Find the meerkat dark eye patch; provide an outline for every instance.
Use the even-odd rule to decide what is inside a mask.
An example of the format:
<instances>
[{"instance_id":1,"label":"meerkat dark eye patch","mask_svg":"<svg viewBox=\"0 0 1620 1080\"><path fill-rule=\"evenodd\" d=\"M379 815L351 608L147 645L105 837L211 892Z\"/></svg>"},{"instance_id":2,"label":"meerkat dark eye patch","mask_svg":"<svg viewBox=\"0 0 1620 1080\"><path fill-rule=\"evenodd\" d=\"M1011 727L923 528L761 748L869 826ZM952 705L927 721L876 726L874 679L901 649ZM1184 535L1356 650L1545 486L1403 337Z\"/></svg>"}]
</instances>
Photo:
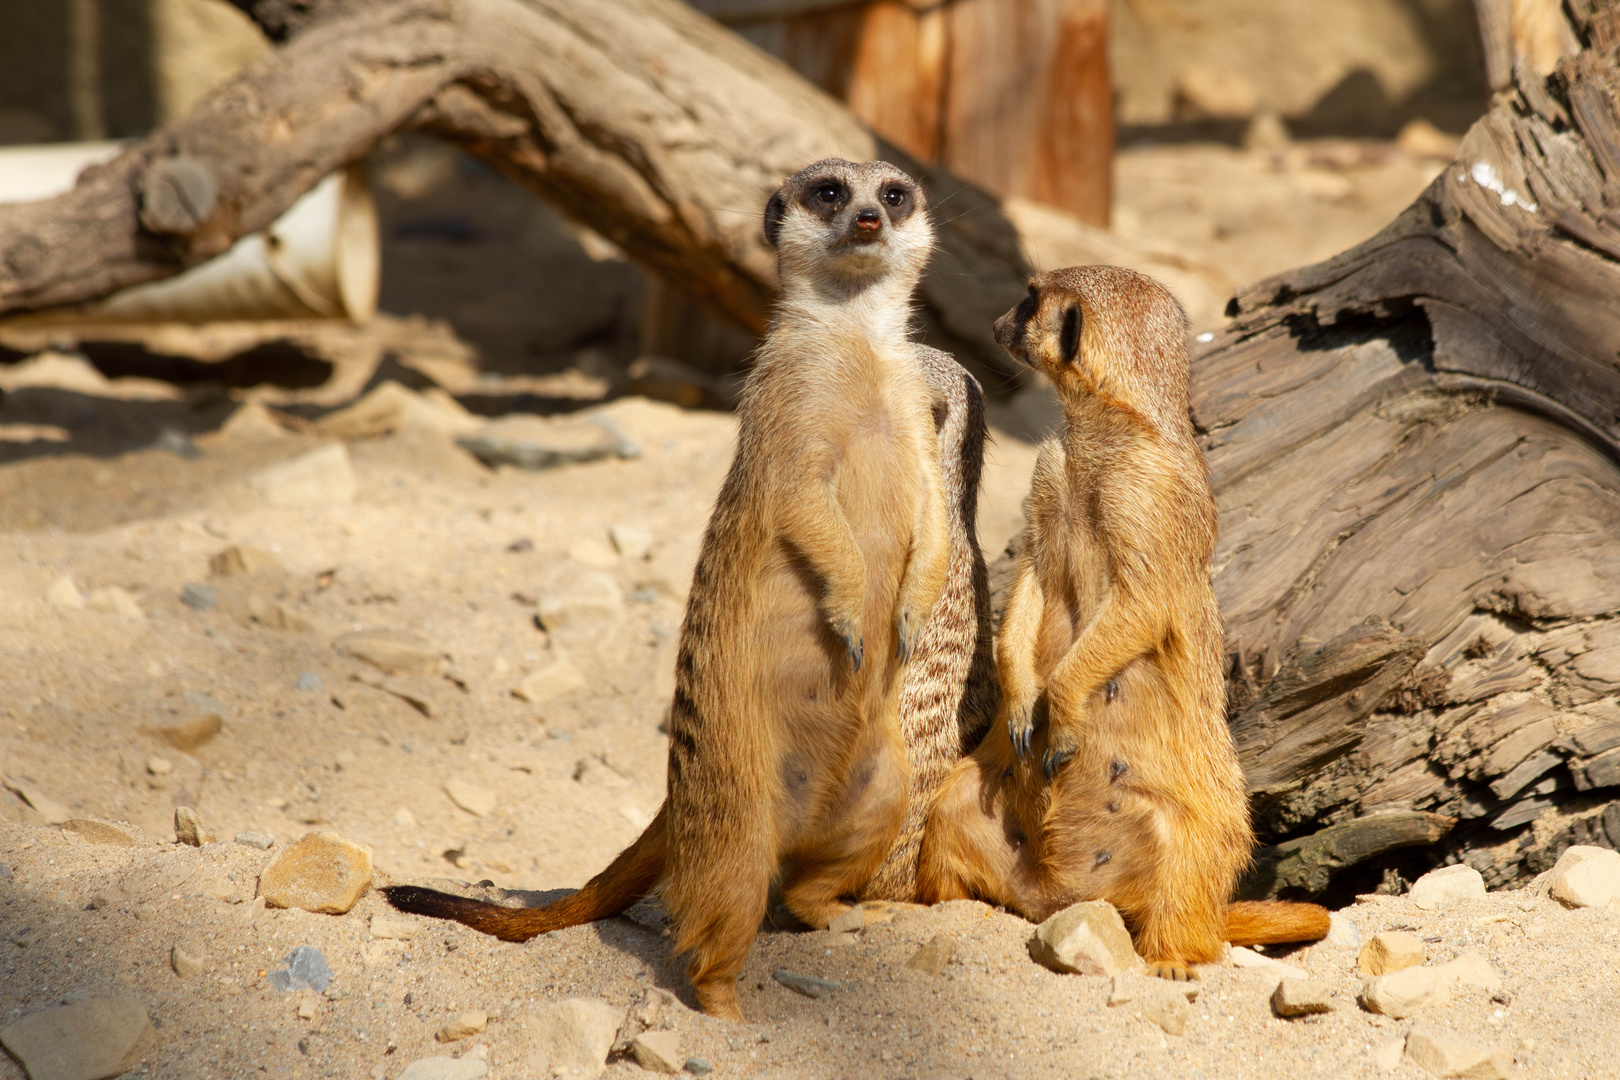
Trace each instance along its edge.
<instances>
[{"instance_id":1,"label":"meerkat dark eye patch","mask_svg":"<svg viewBox=\"0 0 1620 1080\"><path fill-rule=\"evenodd\" d=\"M1064 314L1060 335L1060 351L1062 359L1073 363L1078 357L1082 317L1078 305L1070 305Z\"/></svg>"},{"instance_id":2,"label":"meerkat dark eye patch","mask_svg":"<svg viewBox=\"0 0 1620 1080\"><path fill-rule=\"evenodd\" d=\"M891 183L881 190L880 200L886 208L891 222L898 224L908 219L915 210L916 202L914 191L907 185L899 183Z\"/></svg>"},{"instance_id":3,"label":"meerkat dark eye patch","mask_svg":"<svg viewBox=\"0 0 1620 1080\"><path fill-rule=\"evenodd\" d=\"M1038 307L1039 301L1038 291L1032 284L1024 298L1020 301L1015 310L1014 317L1016 323L1020 329L1033 317Z\"/></svg>"},{"instance_id":4,"label":"meerkat dark eye patch","mask_svg":"<svg viewBox=\"0 0 1620 1080\"><path fill-rule=\"evenodd\" d=\"M840 181L834 178L824 178L807 183L799 200L805 208L825 220L829 220L848 204L850 196L848 188Z\"/></svg>"}]
</instances>

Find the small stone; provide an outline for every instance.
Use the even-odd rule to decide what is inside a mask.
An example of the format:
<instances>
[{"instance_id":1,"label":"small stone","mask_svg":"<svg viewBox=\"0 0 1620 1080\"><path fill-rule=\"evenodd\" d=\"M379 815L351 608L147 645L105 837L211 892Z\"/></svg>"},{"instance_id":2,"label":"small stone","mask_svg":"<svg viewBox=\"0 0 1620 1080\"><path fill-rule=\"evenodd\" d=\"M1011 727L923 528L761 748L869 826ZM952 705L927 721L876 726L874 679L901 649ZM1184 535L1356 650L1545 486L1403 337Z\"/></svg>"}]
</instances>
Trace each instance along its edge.
<instances>
[{"instance_id":1,"label":"small stone","mask_svg":"<svg viewBox=\"0 0 1620 1080\"><path fill-rule=\"evenodd\" d=\"M1347 916L1340 912L1329 912L1330 930L1322 942L1330 947L1345 950L1359 950L1362 944L1361 935L1355 923Z\"/></svg>"},{"instance_id":2,"label":"small stone","mask_svg":"<svg viewBox=\"0 0 1620 1080\"><path fill-rule=\"evenodd\" d=\"M515 696L532 704L542 704L583 688L588 684L585 676L567 656L561 656L552 663L536 670L523 679L514 692Z\"/></svg>"},{"instance_id":3,"label":"small stone","mask_svg":"<svg viewBox=\"0 0 1620 1080\"><path fill-rule=\"evenodd\" d=\"M222 577L280 571L284 567L274 555L255 548L241 545L231 545L209 558L209 569L212 576Z\"/></svg>"},{"instance_id":4,"label":"small stone","mask_svg":"<svg viewBox=\"0 0 1620 1080\"><path fill-rule=\"evenodd\" d=\"M1382 1069L1387 1071L1396 1069L1401 1063L1404 1055L1405 1045L1405 1039L1394 1039L1381 1044L1374 1054L1375 1063Z\"/></svg>"},{"instance_id":5,"label":"small stone","mask_svg":"<svg viewBox=\"0 0 1620 1080\"><path fill-rule=\"evenodd\" d=\"M190 753L207 743L220 734L229 710L212 695L186 690L181 696L180 716L175 720L146 730L176 749Z\"/></svg>"},{"instance_id":6,"label":"small stone","mask_svg":"<svg viewBox=\"0 0 1620 1080\"><path fill-rule=\"evenodd\" d=\"M47 602L56 607L69 610L82 610L86 605L86 600L71 575L64 575L55 579L46 592Z\"/></svg>"},{"instance_id":7,"label":"small stone","mask_svg":"<svg viewBox=\"0 0 1620 1080\"><path fill-rule=\"evenodd\" d=\"M203 825L193 808L181 806L175 809L175 830L177 842L190 846L199 847L205 844L218 842L218 837L212 830Z\"/></svg>"},{"instance_id":8,"label":"small stone","mask_svg":"<svg viewBox=\"0 0 1620 1080\"><path fill-rule=\"evenodd\" d=\"M333 976L332 972L321 952L313 946L301 945L292 950L284 959L288 967L269 973L267 980L272 987L281 991L309 989L318 993L326 990Z\"/></svg>"},{"instance_id":9,"label":"small stone","mask_svg":"<svg viewBox=\"0 0 1620 1080\"><path fill-rule=\"evenodd\" d=\"M1454 986L1466 986L1494 992L1502 987L1503 980L1482 954L1470 949L1445 964L1436 965L1436 970Z\"/></svg>"},{"instance_id":10,"label":"small stone","mask_svg":"<svg viewBox=\"0 0 1620 1080\"><path fill-rule=\"evenodd\" d=\"M297 1014L300 1019L311 1020L315 1018L318 1007L318 998L307 994L300 999L297 1009Z\"/></svg>"},{"instance_id":11,"label":"small stone","mask_svg":"<svg viewBox=\"0 0 1620 1080\"><path fill-rule=\"evenodd\" d=\"M279 463L249 476L247 483L269 506L283 508L340 505L353 503L357 489L357 482L346 447L341 443L333 443Z\"/></svg>"},{"instance_id":12,"label":"small stone","mask_svg":"<svg viewBox=\"0 0 1620 1080\"><path fill-rule=\"evenodd\" d=\"M1027 944L1032 959L1055 971L1092 975L1112 975L1140 967L1141 963L1118 911L1106 901L1091 901L1071 905L1041 923Z\"/></svg>"},{"instance_id":13,"label":"small stone","mask_svg":"<svg viewBox=\"0 0 1620 1080\"><path fill-rule=\"evenodd\" d=\"M1245 947L1232 947L1228 956L1235 967L1258 971L1281 978L1286 977L1309 978L1309 973L1298 967L1264 956Z\"/></svg>"},{"instance_id":14,"label":"small stone","mask_svg":"<svg viewBox=\"0 0 1620 1080\"><path fill-rule=\"evenodd\" d=\"M1386 931L1374 935L1361 949L1358 959L1360 970L1368 976L1380 976L1423 964L1427 960L1424 942L1417 934L1403 931Z\"/></svg>"},{"instance_id":15,"label":"small stone","mask_svg":"<svg viewBox=\"0 0 1620 1080\"><path fill-rule=\"evenodd\" d=\"M260 874L259 893L269 906L338 914L346 913L371 885L372 859L370 849L347 840L333 832L311 832L276 855Z\"/></svg>"},{"instance_id":16,"label":"small stone","mask_svg":"<svg viewBox=\"0 0 1620 1080\"><path fill-rule=\"evenodd\" d=\"M186 583L182 588L180 595L180 601L186 606L198 611L212 611L218 609L218 599L216 590L212 587L193 583Z\"/></svg>"},{"instance_id":17,"label":"small stone","mask_svg":"<svg viewBox=\"0 0 1620 1080\"><path fill-rule=\"evenodd\" d=\"M812 976L790 972L783 969L776 969L773 973L773 979L780 985L814 999L818 999L842 988L842 983L822 979Z\"/></svg>"},{"instance_id":18,"label":"small stone","mask_svg":"<svg viewBox=\"0 0 1620 1080\"><path fill-rule=\"evenodd\" d=\"M29 784L7 780L4 785L11 790L42 816L48 824L61 825L75 816L68 807Z\"/></svg>"},{"instance_id":19,"label":"small stone","mask_svg":"<svg viewBox=\"0 0 1620 1080\"><path fill-rule=\"evenodd\" d=\"M166 759L159 757L150 757L146 764L146 769L149 774L156 776L165 776L171 774L174 766Z\"/></svg>"},{"instance_id":20,"label":"small stone","mask_svg":"<svg viewBox=\"0 0 1620 1080\"><path fill-rule=\"evenodd\" d=\"M26 948L37 942L41 935L38 927L27 927L11 935L11 939L14 945L20 948Z\"/></svg>"},{"instance_id":21,"label":"small stone","mask_svg":"<svg viewBox=\"0 0 1620 1080\"><path fill-rule=\"evenodd\" d=\"M620 563L620 555L615 548L595 538L583 538L570 544L567 551L568 557L585 566L600 570L611 570Z\"/></svg>"},{"instance_id":22,"label":"small stone","mask_svg":"<svg viewBox=\"0 0 1620 1080\"><path fill-rule=\"evenodd\" d=\"M274 845L275 841L274 837L268 834L252 831L245 831L235 834L234 841L238 844L263 850L267 850Z\"/></svg>"},{"instance_id":23,"label":"small stone","mask_svg":"<svg viewBox=\"0 0 1620 1080\"><path fill-rule=\"evenodd\" d=\"M1450 1003L1452 979L1435 967L1414 967L1372 978L1363 989L1360 1000L1367 1010L1401 1020L1421 1010Z\"/></svg>"},{"instance_id":24,"label":"small stone","mask_svg":"<svg viewBox=\"0 0 1620 1080\"><path fill-rule=\"evenodd\" d=\"M488 1069L485 1059L468 1056L457 1058L445 1056L435 1056L415 1060L398 1075L397 1080L477 1080L487 1075Z\"/></svg>"},{"instance_id":25,"label":"small stone","mask_svg":"<svg viewBox=\"0 0 1620 1080\"><path fill-rule=\"evenodd\" d=\"M343 635L333 641L333 648L342 655L363 661L391 675L432 674L437 671L442 657L441 652L420 638L404 632L380 628L363 630Z\"/></svg>"},{"instance_id":26,"label":"small stone","mask_svg":"<svg viewBox=\"0 0 1620 1080\"><path fill-rule=\"evenodd\" d=\"M630 1018L643 1029L649 1029L669 1026L668 1021L673 1021L675 1015L687 1011L685 1007L673 993L664 989L654 987L644 992L641 998L631 1011Z\"/></svg>"},{"instance_id":27,"label":"small stone","mask_svg":"<svg viewBox=\"0 0 1620 1080\"><path fill-rule=\"evenodd\" d=\"M157 1041L144 1004L134 997L122 997L88 998L69 1004L36 1012L0 1029L0 1043L16 1057L33 1080L101 1080L122 1074L135 1066Z\"/></svg>"},{"instance_id":28,"label":"small stone","mask_svg":"<svg viewBox=\"0 0 1620 1080\"><path fill-rule=\"evenodd\" d=\"M456 805L465 811L479 817L486 817L495 811L498 799L494 791L462 779L453 779L446 782L444 786L445 792Z\"/></svg>"},{"instance_id":29,"label":"small stone","mask_svg":"<svg viewBox=\"0 0 1620 1080\"><path fill-rule=\"evenodd\" d=\"M1122 972L1111 977L1108 997L1106 1002L1109 1007L1117 1007L1161 995L1178 995L1188 1002L1196 1001L1200 995L1201 989L1197 982L1176 982L1149 977L1133 972Z\"/></svg>"},{"instance_id":30,"label":"small stone","mask_svg":"<svg viewBox=\"0 0 1620 1080\"><path fill-rule=\"evenodd\" d=\"M620 523L613 525L610 531L610 537L614 547L622 558L632 562L646 560L650 555L654 540L653 534L645 529Z\"/></svg>"},{"instance_id":31,"label":"small stone","mask_svg":"<svg viewBox=\"0 0 1620 1080\"><path fill-rule=\"evenodd\" d=\"M1330 987L1325 983L1315 980L1290 977L1281 979L1271 998L1272 1010L1280 1017L1289 1018L1332 1011Z\"/></svg>"},{"instance_id":32,"label":"small stone","mask_svg":"<svg viewBox=\"0 0 1620 1080\"><path fill-rule=\"evenodd\" d=\"M540 1009L530 1014L527 1023L530 1048L526 1064L529 1071L542 1077L555 1075L578 1076L591 1080L601 1074L625 1016L624 1010L595 999L569 999Z\"/></svg>"},{"instance_id":33,"label":"small stone","mask_svg":"<svg viewBox=\"0 0 1620 1080\"><path fill-rule=\"evenodd\" d=\"M380 915L375 915L371 918L369 931L372 938L407 941L413 939L421 929L420 925L408 920L391 918Z\"/></svg>"},{"instance_id":34,"label":"small stone","mask_svg":"<svg viewBox=\"0 0 1620 1080\"><path fill-rule=\"evenodd\" d=\"M704 1076L713 1070L713 1066L707 1059L697 1056L687 1057L684 1067L686 1071L695 1076Z\"/></svg>"},{"instance_id":35,"label":"small stone","mask_svg":"<svg viewBox=\"0 0 1620 1080\"><path fill-rule=\"evenodd\" d=\"M1486 891L1483 878L1479 871L1461 863L1428 872L1411 885L1409 897L1420 909L1431 910L1463 901L1486 898Z\"/></svg>"},{"instance_id":36,"label":"small stone","mask_svg":"<svg viewBox=\"0 0 1620 1080\"><path fill-rule=\"evenodd\" d=\"M396 809L393 817L393 821L396 825L407 828L417 828L418 822L414 814L408 808L400 807Z\"/></svg>"},{"instance_id":37,"label":"small stone","mask_svg":"<svg viewBox=\"0 0 1620 1080\"><path fill-rule=\"evenodd\" d=\"M129 847L139 844L142 838L139 832L126 823L120 823L88 818L72 818L62 824L64 831L74 832L83 837L88 843Z\"/></svg>"},{"instance_id":38,"label":"small stone","mask_svg":"<svg viewBox=\"0 0 1620 1080\"><path fill-rule=\"evenodd\" d=\"M306 671L300 674L296 684L297 690L308 692L320 692L324 690L323 680L315 673Z\"/></svg>"},{"instance_id":39,"label":"small stone","mask_svg":"<svg viewBox=\"0 0 1620 1080\"><path fill-rule=\"evenodd\" d=\"M89 610L117 616L124 619L135 620L144 618L145 613L133 596L121 587L110 586L94 590L87 596L86 605Z\"/></svg>"},{"instance_id":40,"label":"small stone","mask_svg":"<svg viewBox=\"0 0 1620 1080\"><path fill-rule=\"evenodd\" d=\"M681 1072L685 1059L680 1052L678 1035L672 1031L647 1031L635 1037L630 1044L630 1050L639 1065L645 1070L670 1074L677 1074Z\"/></svg>"},{"instance_id":41,"label":"small stone","mask_svg":"<svg viewBox=\"0 0 1620 1080\"><path fill-rule=\"evenodd\" d=\"M610 575L600 570L562 563L543 582L538 606L540 620L548 632L565 634L589 631L605 622L617 619L623 611L623 597L617 581Z\"/></svg>"},{"instance_id":42,"label":"small stone","mask_svg":"<svg viewBox=\"0 0 1620 1080\"><path fill-rule=\"evenodd\" d=\"M860 905L855 905L830 920L827 929L834 933L858 931L864 928L866 924L866 912Z\"/></svg>"},{"instance_id":43,"label":"small stone","mask_svg":"<svg viewBox=\"0 0 1620 1080\"><path fill-rule=\"evenodd\" d=\"M951 939L942 935L936 935L915 952L906 962L906 967L933 976L940 975L954 955L955 947Z\"/></svg>"},{"instance_id":44,"label":"small stone","mask_svg":"<svg viewBox=\"0 0 1620 1080\"><path fill-rule=\"evenodd\" d=\"M1482 1045L1439 1029L1419 1027L1412 1030L1408 1035L1405 1046L1406 1058L1435 1077L1464 1077L1470 1080L1507 1080L1513 1067L1512 1057L1507 1051Z\"/></svg>"},{"instance_id":45,"label":"small stone","mask_svg":"<svg viewBox=\"0 0 1620 1080\"><path fill-rule=\"evenodd\" d=\"M181 938L172 945L170 960L172 970L182 979L190 978L206 970L207 966L205 953L199 943L192 939Z\"/></svg>"},{"instance_id":46,"label":"small stone","mask_svg":"<svg viewBox=\"0 0 1620 1080\"><path fill-rule=\"evenodd\" d=\"M477 432L457 438L457 443L488 466L511 465L525 470L536 471L598 460L611 456L627 459L638 457L641 450L607 417L544 419L518 413L485 424Z\"/></svg>"},{"instance_id":47,"label":"small stone","mask_svg":"<svg viewBox=\"0 0 1620 1080\"><path fill-rule=\"evenodd\" d=\"M440 1042L452 1042L484 1031L488 1022L488 1015L483 1010L467 1010L454 1015L440 1028L435 1037Z\"/></svg>"},{"instance_id":48,"label":"small stone","mask_svg":"<svg viewBox=\"0 0 1620 1080\"><path fill-rule=\"evenodd\" d=\"M1607 907L1620 895L1620 852L1578 844L1562 854L1549 878L1549 894L1567 908ZM1581 852L1571 859L1571 852Z\"/></svg>"},{"instance_id":49,"label":"small stone","mask_svg":"<svg viewBox=\"0 0 1620 1080\"><path fill-rule=\"evenodd\" d=\"M1139 1006L1141 1017L1156 1024L1169 1035L1180 1036L1184 1033L1190 1010L1186 999L1177 994L1158 995L1144 999Z\"/></svg>"}]
</instances>

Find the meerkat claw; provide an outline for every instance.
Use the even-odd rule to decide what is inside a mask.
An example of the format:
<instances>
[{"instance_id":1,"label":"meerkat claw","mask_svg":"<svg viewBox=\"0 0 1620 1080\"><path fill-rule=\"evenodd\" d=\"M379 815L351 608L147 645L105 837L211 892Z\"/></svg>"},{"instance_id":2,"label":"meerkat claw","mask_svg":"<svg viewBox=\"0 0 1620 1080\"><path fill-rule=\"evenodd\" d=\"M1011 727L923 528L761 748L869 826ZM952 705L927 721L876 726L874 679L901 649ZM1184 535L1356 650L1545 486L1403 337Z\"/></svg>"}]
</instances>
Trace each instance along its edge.
<instances>
[{"instance_id":1,"label":"meerkat claw","mask_svg":"<svg viewBox=\"0 0 1620 1080\"><path fill-rule=\"evenodd\" d=\"M1008 728L1014 753L1018 760L1022 762L1028 759L1031 753L1031 746L1033 734L1033 710L1028 708L1020 708L1010 711L1008 719Z\"/></svg>"},{"instance_id":2,"label":"meerkat claw","mask_svg":"<svg viewBox=\"0 0 1620 1080\"><path fill-rule=\"evenodd\" d=\"M864 639L851 636L843 638L844 643L852 664L853 672L858 673L862 665L864 654Z\"/></svg>"},{"instance_id":3,"label":"meerkat claw","mask_svg":"<svg viewBox=\"0 0 1620 1080\"><path fill-rule=\"evenodd\" d=\"M1073 757L1073 751L1064 751L1048 748L1043 755L1042 766L1043 773L1048 781L1053 780L1058 770Z\"/></svg>"}]
</instances>

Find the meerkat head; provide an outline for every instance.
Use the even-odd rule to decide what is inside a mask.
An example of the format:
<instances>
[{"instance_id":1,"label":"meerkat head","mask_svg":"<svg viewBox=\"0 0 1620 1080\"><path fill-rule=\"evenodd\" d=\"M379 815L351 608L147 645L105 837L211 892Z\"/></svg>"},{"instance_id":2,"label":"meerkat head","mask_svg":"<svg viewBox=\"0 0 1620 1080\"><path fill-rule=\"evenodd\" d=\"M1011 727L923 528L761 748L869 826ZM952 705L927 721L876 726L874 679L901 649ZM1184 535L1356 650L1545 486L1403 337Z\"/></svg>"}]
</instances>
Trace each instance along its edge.
<instances>
[{"instance_id":1,"label":"meerkat head","mask_svg":"<svg viewBox=\"0 0 1620 1080\"><path fill-rule=\"evenodd\" d=\"M1061 397L1088 395L1157 423L1187 424L1189 362L1186 347L1186 318L1177 300L1151 277L1120 267L1084 266L1050 271L1034 278L1024 299L994 323L995 339L1017 360L1048 375Z\"/></svg>"},{"instance_id":2,"label":"meerkat head","mask_svg":"<svg viewBox=\"0 0 1620 1080\"><path fill-rule=\"evenodd\" d=\"M769 201L764 214L764 237L776 250L785 295L807 287L819 298L840 302L879 285L882 291L903 290L907 297L917 284L931 254L934 238L925 195L920 185L899 168L882 161L858 163L829 158L809 166L787 179Z\"/></svg>"}]
</instances>

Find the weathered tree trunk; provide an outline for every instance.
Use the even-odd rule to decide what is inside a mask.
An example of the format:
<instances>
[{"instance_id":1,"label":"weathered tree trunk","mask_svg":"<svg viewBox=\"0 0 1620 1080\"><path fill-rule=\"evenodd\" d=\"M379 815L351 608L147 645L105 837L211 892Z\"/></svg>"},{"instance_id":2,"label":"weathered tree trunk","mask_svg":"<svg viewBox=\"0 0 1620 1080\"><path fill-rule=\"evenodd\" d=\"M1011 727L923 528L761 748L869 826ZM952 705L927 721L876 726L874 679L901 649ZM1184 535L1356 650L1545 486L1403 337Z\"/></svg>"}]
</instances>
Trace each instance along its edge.
<instances>
[{"instance_id":1,"label":"weathered tree trunk","mask_svg":"<svg viewBox=\"0 0 1620 1080\"><path fill-rule=\"evenodd\" d=\"M1457 856L1502 884L1544 867L1570 842L1620 842L1620 545L1620 13L1614 0L1571 0L1572 31L1586 47L1543 82L1526 63L1463 142L1458 160L1381 235L1329 261L1245 288L1231 303L1232 323L1195 357L1194 404L1222 514L1214 578L1228 625L1234 729L1266 839L1253 891L1320 892ZM738 321L759 325L773 282L755 215L775 180L819 156L895 156L836 103L698 15L666 0L236 0L289 43L191 113L50 203L0 209L0 312L92 297L117 285L169 274L270 220L313 182L397 126L423 126L466 145ZM981 371L1000 370L988 326L1022 290L1016 231L999 208L969 188L951 204L974 211L949 224L923 299L932 322ZM940 201L955 190L940 172L923 173Z\"/></svg>"}]
</instances>

